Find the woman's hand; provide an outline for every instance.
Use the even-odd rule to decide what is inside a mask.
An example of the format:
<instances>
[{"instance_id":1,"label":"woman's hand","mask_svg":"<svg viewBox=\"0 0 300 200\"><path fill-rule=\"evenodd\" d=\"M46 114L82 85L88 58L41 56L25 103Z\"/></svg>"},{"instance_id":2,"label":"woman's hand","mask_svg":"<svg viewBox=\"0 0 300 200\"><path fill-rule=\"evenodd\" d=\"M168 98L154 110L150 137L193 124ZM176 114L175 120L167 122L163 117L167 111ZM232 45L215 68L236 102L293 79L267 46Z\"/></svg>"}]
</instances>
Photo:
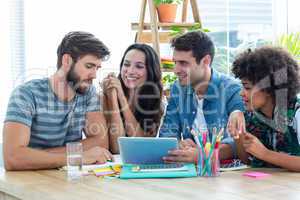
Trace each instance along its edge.
<instances>
[{"instance_id":1,"label":"woman's hand","mask_svg":"<svg viewBox=\"0 0 300 200\"><path fill-rule=\"evenodd\" d=\"M114 73L109 73L107 77L105 77L100 85L102 89L104 94L110 97L114 96L115 95L120 95L117 93L123 92L121 84L118 78L117 79Z\"/></svg>"},{"instance_id":2,"label":"woman's hand","mask_svg":"<svg viewBox=\"0 0 300 200\"><path fill-rule=\"evenodd\" d=\"M267 154L268 150L260 141L258 138L251 134L246 132L245 134L244 132L243 144L243 148L244 146L245 151L260 159L264 160L264 156Z\"/></svg>"},{"instance_id":3,"label":"woman's hand","mask_svg":"<svg viewBox=\"0 0 300 200\"><path fill-rule=\"evenodd\" d=\"M117 77L111 77L109 78L108 89L115 88L117 92L118 96L119 97L123 95L124 95L123 89L120 81Z\"/></svg>"},{"instance_id":4,"label":"woman's hand","mask_svg":"<svg viewBox=\"0 0 300 200\"><path fill-rule=\"evenodd\" d=\"M108 97L111 98L114 96L117 96L117 92L115 88L108 88L108 83L109 79L105 78L100 84L101 87L103 91L103 94Z\"/></svg>"},{"instance_id":5,"label":"woman's hand","mask_svg":"<svg viewBox=\"0 0 300 200\"><path fill-rule=\"evenodd\" d=\"M124 95L123 89L120 81L116 76L114 73L110 73L106 78L104 78L101 85L103 89L104 93L104 94L108 94L109 92L110 91L115 89L117 91L117 95L118 97L122 97L122 95Z\"/></svg>"}]
</instances>

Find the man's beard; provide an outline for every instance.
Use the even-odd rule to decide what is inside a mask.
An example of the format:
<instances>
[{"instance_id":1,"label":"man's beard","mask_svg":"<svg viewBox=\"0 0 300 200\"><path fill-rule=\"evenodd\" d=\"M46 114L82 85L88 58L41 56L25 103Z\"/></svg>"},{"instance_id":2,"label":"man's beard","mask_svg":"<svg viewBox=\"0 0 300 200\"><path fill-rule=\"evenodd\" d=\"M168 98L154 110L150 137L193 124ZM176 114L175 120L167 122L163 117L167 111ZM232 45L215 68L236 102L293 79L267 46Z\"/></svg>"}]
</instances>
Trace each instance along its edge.
<instances>
[{"instance_id":1,"label":"man's beard","mask_svg":"<svg viewBox=\"0 0 300 200\"><path fill-rule=\"evenodd\" d=\"M87 89L88 88L84 88L80 87L81 81L79 75L75 72L74 67L75 69L75 63L72 63L70 70L67 74L66 79L69 85L76 93L80 94L84 94Z\"/></svg>"}]
</instances>

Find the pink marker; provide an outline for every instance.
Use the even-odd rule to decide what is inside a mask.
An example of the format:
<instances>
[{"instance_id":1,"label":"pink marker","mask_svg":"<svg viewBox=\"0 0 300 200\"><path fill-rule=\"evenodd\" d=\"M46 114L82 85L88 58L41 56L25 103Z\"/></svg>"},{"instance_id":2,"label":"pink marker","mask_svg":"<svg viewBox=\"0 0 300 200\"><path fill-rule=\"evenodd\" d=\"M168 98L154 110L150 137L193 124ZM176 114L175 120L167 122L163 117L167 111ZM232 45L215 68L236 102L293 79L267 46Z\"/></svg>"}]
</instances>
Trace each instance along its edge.
<instances>
[{"instance_id":1,"label":"pink marker","mask_svg":"<svg viewBox=\"0 0 300 200\"><path fill-rule=\"evenodd\" d=\"M206 144L207 138L207 132L203 132L202 134L203 142L203 146L207 145Z\"/></svg>"}]
</instances>

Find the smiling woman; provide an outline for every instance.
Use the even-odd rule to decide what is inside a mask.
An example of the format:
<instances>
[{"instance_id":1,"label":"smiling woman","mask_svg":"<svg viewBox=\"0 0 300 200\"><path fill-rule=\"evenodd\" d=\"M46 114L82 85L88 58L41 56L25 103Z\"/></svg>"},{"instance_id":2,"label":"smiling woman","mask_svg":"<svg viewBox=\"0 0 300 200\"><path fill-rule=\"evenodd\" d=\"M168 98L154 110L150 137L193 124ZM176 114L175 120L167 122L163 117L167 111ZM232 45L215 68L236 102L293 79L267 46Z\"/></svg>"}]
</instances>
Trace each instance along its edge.
<instances>
[{"instance_id":1,"label":"smiling woman","mask_svg":"<svg viewBox=\"0 0 300 200\"><path fill-rule=\"evenodd\" d=\"M143 52L135 49L131 49L133 50L128 51L124 59L122 68L121 69L121 73L120 73L122 81L125 87L129 89L133 89L140 86L145 83L145 82L147 78L147 73L145 59L146 61L145 55ZM130 67L133 66L135 67Z\"/></svg>"},{"instance_id":2,"label":"smiling woman","mask_svg":"<svg viewBox=\"0 0 300 200\"><path fill-rule=\"evenodd\" d=\"M121 136L140 136L144 137L155 136L160 123L160 119L162 115L162 108L161 104L162 94L161 73L159 61L158 57L153 48L145 44L133 44L127 48L121 61L120 68L120 74L118 78L112 74L108 75L104 80L102 85L104 93L103 99L104 101L104 109L108 123L110 139L110 148L113 153L118 153L119 151L117 139Z\"/></svg>"}]
</instances>

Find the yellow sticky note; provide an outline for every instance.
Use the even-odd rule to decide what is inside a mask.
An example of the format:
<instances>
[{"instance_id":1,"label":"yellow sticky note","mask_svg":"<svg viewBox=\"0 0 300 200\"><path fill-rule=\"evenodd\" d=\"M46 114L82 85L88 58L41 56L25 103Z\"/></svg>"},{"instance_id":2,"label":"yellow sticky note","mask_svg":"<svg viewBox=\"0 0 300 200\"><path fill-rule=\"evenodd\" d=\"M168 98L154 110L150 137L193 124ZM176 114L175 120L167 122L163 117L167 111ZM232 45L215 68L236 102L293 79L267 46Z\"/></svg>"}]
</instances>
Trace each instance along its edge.
<instances>
[{"instance_id":1,"label":"yellow sticky note","mask_svg":"<svg viewBox=\"0 0 300 200\"><path fill-rule=\"evenodd\" d=\"M93 170L95 173L104 172L113 171L111 167L104 167L106 168L101 168Z\"/></svg>"},{"instance_id":2,"label":"yellow sticky note","mask_svg":"<svg viewBox=\"0 0 300 200\"><path fill-rule=\"evenodd\" d=\"M120 173L122 168L122 165L115 165L113 166L112 167L112 168L115 172Z\"/></svg>"}]
</instances>

